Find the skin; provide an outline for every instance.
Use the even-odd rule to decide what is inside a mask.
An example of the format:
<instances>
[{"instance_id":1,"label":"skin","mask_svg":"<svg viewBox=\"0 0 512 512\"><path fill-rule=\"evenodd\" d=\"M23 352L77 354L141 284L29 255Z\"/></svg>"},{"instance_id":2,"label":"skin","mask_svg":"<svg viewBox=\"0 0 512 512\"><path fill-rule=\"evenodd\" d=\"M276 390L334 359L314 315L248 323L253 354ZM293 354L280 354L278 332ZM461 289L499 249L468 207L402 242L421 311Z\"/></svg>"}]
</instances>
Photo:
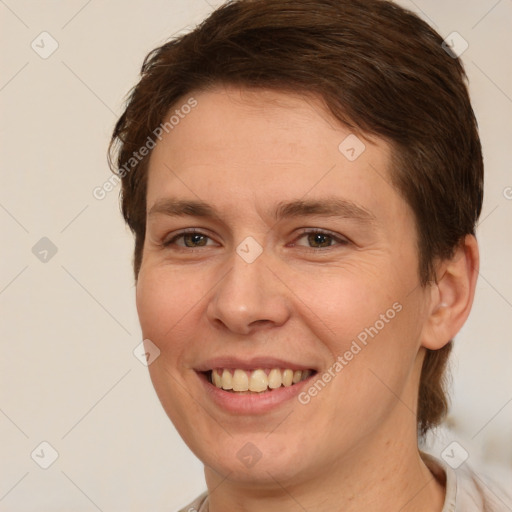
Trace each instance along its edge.
<instances>
[{"instance_id":1,"label":"skin","mask_svg":"<svg viewBox=\"0 0 512 512\"><path fill-rule=\"evenodd\" d=\"M160 355L149 367L152 380L163 407L188 446L204 462L211 512L226 510L309 511L441 511L445 490L424 464L417 449L416 405L421 365L426 348L439 349L459 331L471 309L478 266L478 247L472 235L465 238L452 260L438 262L438 283L424 288L419 283L414 217L410 207L390 184L390 147L384 140L359 137L367 147L355 161L349 161L337 147L352 132L330 116L316 99L269 91L221 87L193 94L198 104L153 150L148 169L147 212L159 201L169 197L207 201L219 211L217 217L175 217L160 213L149 214L141 269L137 284L137 306L143 335L160 349ZM194 368L210 357L228 354L242 359L257 355L281 358L326 371L365 327L371 326L397 301L403 308L306 406L293 399L268 413L237 415L222 410L207 396ZM287 218L277 222L271 213L280 200L323 199L329 196L352 201L373 214L374 222L320 216ZM183 228L194 228L208 236L191 250L180 237L172 245L162 245ZM235 252L238 245L251 235L264 250L254 262L248 263ZM326 238L327 249L301 233L299 228L315 228L329 231L347 243ZM250 441L263 455L255 465L247 469L236 455Z\"/></svg>"}]
</instances>

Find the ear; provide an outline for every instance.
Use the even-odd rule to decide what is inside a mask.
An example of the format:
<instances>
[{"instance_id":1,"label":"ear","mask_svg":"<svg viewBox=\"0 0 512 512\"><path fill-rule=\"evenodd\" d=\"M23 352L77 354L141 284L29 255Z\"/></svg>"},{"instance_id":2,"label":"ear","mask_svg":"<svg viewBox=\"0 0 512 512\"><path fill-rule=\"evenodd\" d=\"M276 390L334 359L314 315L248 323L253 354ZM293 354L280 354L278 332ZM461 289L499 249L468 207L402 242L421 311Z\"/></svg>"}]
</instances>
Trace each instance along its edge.
<instances>
[{"instance_id":1,"label":"ear","mask_svg":"<svg viewBox=\"0 0 512 512\"><path fill-rule=\"evenodd\" d=\"M479 268L479 253L477 241L473 235L467 235L457 248L452 258L440 262L436 272L436 282L430 285L430 303L428 307L428 317L424 325L421 339L423 347L436 351L444 346L459 332L469 315L473 302Z\"/></svg>"}]
</instances>

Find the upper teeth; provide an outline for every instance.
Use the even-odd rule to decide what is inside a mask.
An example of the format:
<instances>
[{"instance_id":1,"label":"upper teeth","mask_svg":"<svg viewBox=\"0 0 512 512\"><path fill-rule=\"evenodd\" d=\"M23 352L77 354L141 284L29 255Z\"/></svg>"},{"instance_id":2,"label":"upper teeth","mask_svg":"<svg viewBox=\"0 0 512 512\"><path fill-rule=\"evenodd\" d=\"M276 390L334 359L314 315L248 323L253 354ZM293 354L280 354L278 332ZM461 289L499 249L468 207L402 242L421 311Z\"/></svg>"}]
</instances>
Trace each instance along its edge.
<instances>
[{"instance_id":1,"label":"upper teeth","mask_svg":"<svg viewBox=\"0 0 512 512\"><path fill-rule=\"evenodd\" d=\"M305 370L279 369L275 368L268 371L262 369L258 369L247 372L241 369L229 370L231 369L216 369L212 370L212 381L215 386L222 389L242 392L247 391L260 392L265 391L269 388L274 389L281 387L282 384L287 387L297 383L308 378L311 374L311 370Z\"/></svg>"}]
</instances>

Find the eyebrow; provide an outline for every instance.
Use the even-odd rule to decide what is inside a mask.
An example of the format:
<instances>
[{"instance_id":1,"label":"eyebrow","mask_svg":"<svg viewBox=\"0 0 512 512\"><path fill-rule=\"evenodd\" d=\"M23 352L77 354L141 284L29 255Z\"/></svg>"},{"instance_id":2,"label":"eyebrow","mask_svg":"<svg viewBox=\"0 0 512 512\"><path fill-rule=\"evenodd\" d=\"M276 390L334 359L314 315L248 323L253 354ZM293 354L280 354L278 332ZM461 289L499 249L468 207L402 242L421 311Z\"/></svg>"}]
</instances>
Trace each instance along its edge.
<instances>
[{"instance_id":1,"label":"eyebrow","mask_svg":"<svg viewBox=\"0 0 512 512\"><path fill-rule=\"evenodd\" d=\"M351 201L337 197L327 197L322 199L308 200L301 199L286 202L282 201L277 204L272 216L277 221L289 218L313 216L334 217L355 220L363 223L370 224L376 221L375 215L367 209ZM188 200L168 198L158 199L148 212L148 217L160 214L179 217L188 216L220 219L220 215L212 205L200 200Z\"/></svg>"}]
</instances>

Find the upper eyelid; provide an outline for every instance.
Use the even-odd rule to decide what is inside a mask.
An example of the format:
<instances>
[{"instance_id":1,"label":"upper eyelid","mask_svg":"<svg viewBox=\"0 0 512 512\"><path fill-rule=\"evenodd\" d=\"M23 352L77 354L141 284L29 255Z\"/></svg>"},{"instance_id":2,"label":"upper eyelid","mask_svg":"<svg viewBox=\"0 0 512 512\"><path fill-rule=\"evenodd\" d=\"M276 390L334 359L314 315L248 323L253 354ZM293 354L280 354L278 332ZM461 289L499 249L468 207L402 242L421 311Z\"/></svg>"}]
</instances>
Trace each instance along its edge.
<instances>
[{"instance_id":1,"label":"upper eyelid","mask_svg":"<svg viewBox=\"0 0 512 512\"><path fill-rule=\"evenodd\" d=\"M198 228L189 228L178 232L174 232L164 237L162 241L162 245L166 245L170 243L180 237L187 235L191 235L196 234L205 236L213 241L215 239L202 229Z\"/></svg>"},{"instance_id":2,"label":"upper eyelid","mask_svg":"<svg viewBox=\"0 0 512 512\"><path fill-rule=\"evenodd\" d=\"M349 239L343 235L335 233L327 229L310 227L308 228L301 228L294 239L295 241L309 234L322 234L330 237L339 243L350 243ZM169 237L165 237L161 245L168 245L180 237L187 235L192 235L196 234L205 236L211 240L215 241L213 237L208 234L203 228L185 228L185 229L176 233L172 233ZM315 249L312 246L311 249ZM193 249L193 247L188 249Z\"/></svg>"},{"instance_id":3,"label":"upper eyelid","mask_svg":"<svg viewBox=\"0 0 512 512\"><path fill-rule=\"evenodd\" d=\"M336 233L330 230L325 229L321 228L301 228L297 236L301 236L307 234L315 233L327 235L333 238L337 239L341 241L348 241L347 237L341 234Z\"/></svg>"},{"instance_id":4,"label":"upper eyelid","mask_svg":"<svg viewBox=\"0 0 512 512\"><path fill-rule=\"evenodd\" d=\"M317 234L325 235L330 237L340 245L345 245L351 242L349 239L343 235L337 234L330 231L319 228L305 228L301 230L295 238L295 241L300 239L304 236L310 234ZM336 247L334 245L318 249L324 250ZM314 250L318 248L310 247L306 247L304 248Z\"/></svg>"}]
</instances>

